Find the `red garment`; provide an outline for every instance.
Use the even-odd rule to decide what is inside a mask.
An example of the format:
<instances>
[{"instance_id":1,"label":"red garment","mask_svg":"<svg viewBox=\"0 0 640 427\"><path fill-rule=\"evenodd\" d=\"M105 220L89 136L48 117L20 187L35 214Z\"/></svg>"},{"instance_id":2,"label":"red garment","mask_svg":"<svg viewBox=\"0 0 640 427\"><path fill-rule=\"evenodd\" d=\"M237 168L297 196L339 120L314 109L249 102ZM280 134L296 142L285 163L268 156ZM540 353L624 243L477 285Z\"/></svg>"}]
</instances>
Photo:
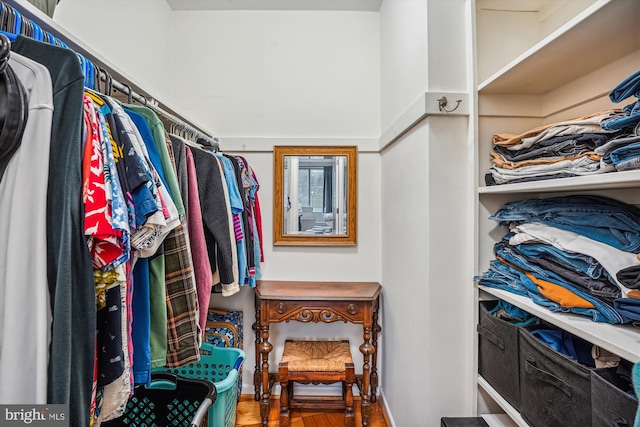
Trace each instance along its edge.
<instances>
[{"instance_id":1,"label":"red garment","mask_svg":"<svg viewBox=\"0 0 640 427\"><path fill-rule=\"evenodd\" d=\"M260 254L260 261L264 262L263 236L262 233L262 224L260 204L258 194L259 187L259 183L253 169L249 167L249 169L251 172L252 176L258 187L254 194L255 199L254 210L254 216L256 224L257 232L259 240Z\"/></svg>"},{"instance_id":2,"label":"red garment","mask_svg":"<svg viewBox=\"0 0 640 427\"><path fill-rule=\"evenodd\" d=\"M192 153L188 145L186 148L186 157L188 188L188 228L189 240L193 263L193 270L195 278L199 310L199 323L201 330L204 334L206 326L207 315L213 283L213 276L211 268L205 239L203 219L202 218L195 165Z\"/></svg>"},{"instance_id":3,"label":"red garment","mask_svg":"<svg viewBox=\"0 0 640 427\"><path fill-rule=\"evenodd\" d=\"M99 269L109 264L118 258L124 251L124 246L122 240L122 231L114 229L111 220L111 206L107 198L104 158L100 136L99 125L91 98L84 96L84 120L86 127L86 134L83 169L83 199L85 206L85 216L84 225L85 235L89 237L88 244L94 268Z\"/></svg>"}]
</instances>

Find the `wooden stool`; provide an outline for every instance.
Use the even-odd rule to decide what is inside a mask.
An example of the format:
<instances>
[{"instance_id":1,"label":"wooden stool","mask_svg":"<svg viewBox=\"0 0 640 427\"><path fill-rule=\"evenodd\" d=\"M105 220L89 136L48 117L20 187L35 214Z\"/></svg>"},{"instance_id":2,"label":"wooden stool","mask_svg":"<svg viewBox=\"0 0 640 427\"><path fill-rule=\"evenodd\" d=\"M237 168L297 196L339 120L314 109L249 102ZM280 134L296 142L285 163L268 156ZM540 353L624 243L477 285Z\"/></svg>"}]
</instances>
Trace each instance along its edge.
<instances>
[{"instance_id":1,"label":"wooden stool","mask_svg":"<svg viewBox=\"0 0 640 427\"><path fill-rule=\"evenodd\" d=\"M338 341L312 341L286 340L283 354L278 371L278 380L281 386L280 403L280 427L290 426L289 409L343 409L345 413L345 427L353 427L355 422L352 387L355 381L355 373L348 340ZM294 396L293 387L294 382L306 384L327 384L342 382L342 399L338 396Z\"/></svg>"}]
</instances>

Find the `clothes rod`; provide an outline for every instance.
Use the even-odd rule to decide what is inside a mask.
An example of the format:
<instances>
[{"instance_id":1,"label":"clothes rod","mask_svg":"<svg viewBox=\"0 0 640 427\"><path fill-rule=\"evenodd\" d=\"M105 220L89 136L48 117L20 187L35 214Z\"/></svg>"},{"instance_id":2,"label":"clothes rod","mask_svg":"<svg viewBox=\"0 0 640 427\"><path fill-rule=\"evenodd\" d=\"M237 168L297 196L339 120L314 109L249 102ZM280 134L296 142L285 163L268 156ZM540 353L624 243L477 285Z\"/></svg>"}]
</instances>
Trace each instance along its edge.
<instances>
[{"instance_id":1,"label":"clothes rod","mask_svg":"<svg viewBox=\"0 0 640 427\"><path fill-rule=\"evenodd\" d=\"M184 130L210 144L214 148L218 149L218 139L213 136L179 114L153 96L147 96L149 92L142 89L122 72L101 57L75 38L43 12L25 0L0 0L2 4L13 8L19 12L23 20L29 20L35 23L43 30L51 34L65 44L67 48L81 55L88 60L92 62L97 69L102 71L112 81L112 87L126 95L131 94L131 98L148 107L171 123L176 125L178 129ZM99 77L102 79L102 72Z\"/></svg>"},{"instance_id":2,"label":"clothes rod","mask_svg":"<svg viewBox=\"0 0 640 427\"><path fill-rule=\"evenodd\" d=\"M204 141L203 145L207 145L219 152L219 143L217 138L213 137L170 113L155 105L153 99L150 100L145 96L136 92L127 84L122 83L115 80L102 69L99 69L100 73L100 80L105 82L106 87L110 89L113 88L141 104L149 108L159 115L162 116L181 130L183 130L193 135L197 142ZM104 94L111 95L106 93Z\"/></svg>"}]
</instances>

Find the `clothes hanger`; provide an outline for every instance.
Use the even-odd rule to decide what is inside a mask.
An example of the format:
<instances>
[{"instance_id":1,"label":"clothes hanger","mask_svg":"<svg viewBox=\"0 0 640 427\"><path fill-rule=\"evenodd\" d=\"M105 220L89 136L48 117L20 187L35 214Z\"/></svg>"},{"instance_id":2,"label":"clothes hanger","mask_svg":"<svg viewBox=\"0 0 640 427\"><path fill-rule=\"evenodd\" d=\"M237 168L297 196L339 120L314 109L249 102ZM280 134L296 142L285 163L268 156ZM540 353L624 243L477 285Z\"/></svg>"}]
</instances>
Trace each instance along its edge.
<instances>
[{"instance_id":1,"label":"clothes hanger","mask_svg":"<svg viewBox=\"0 0 640 427\"><path fill-rule=\"evenodd\" d=\"M94 89L100 92L100 68L94 64Z\"/></svg>"},{"instance_id":2,"label":"clothes hanger","mask_svg":"<svg viewBox=\"0 0 640 427\"><path fill-rule=\"evenodd\" d=\"M93 88L95 85L95 67L91 61L87 59L87 70L88 86L89 87Z\"/></svg>"},{"instance_id":3,"label":"clothes hanger","mask_svg":"<svg viewBox=\"0 0 640 427\"><path fill-rule=\"evenodd\" d=\"M34 22L32 21L31 23L33 27L34 31L34 33L33 38L38 41L44 41L44 33L41 27Z\"/></svg>"},{"instance_id":4,"label":"clothes hanger","mask_svg":"<svg viewBox=\"0 0 640 427\"><path fill-rule=\"evenodd\" d=\"M14 9L13 8L14 16L14 33L16 34L20 34L20 30L22 25L22 17L18 11Z\"/></svg>"},{"instance_id":5,"label":"clothes hanger","mask_svg":"<svg viewBox=\"0 0 640 427\"><path fill-rule=\"evenodd\" d=\"M14 29L14 10L11 6L5 5L3 11L2 28L6 31L15 34Z\"/></svg>"},{"instance_id":6,"label":"clothes hanger","mask_svg":"<svg viewBox=\"0 0 640 427\"><path fill-rule=\"evenodd\" d=\"M27 37L33 37L29 34L32 29L33 28L29 20L25 20L21 28L20 34L21 34Z\"/></svg>"},{"instance_id":7,"label":"clothes hanger","mask_svg":"<svg viewBox=\"0 0 640 427\"><path fill-rule=\"evenodd\" d=\"M111 95L113 91L113 79L109 72L108 73L105 69L103 71L105 75L105 95L111 96Z\"/></svg>"},{"instance_id":8,"label":"clothes hanger","mask_svg":"<svg viewBox=\"0 0 640 427\"><path fill-rule=\"evenodd\" d=\"M0 74L3 73L8 63L9 58L10 54L11 43L10 39L6 36L0 32Z\"/></svg>"},{"instance_id":9,"label":"clothes hanger","mask_svg":"<svg viewBox=\"0 0 640 427\"><path fill-rule=\"evenodd\" d=\"M127 95L128 102L127 102L130 106L133 102L132 90L130 86L131 85L129 85L125 83L121 83L122 86L126 87L127 91L128 92L124 94Z\"/></svg>"}]
</instances>

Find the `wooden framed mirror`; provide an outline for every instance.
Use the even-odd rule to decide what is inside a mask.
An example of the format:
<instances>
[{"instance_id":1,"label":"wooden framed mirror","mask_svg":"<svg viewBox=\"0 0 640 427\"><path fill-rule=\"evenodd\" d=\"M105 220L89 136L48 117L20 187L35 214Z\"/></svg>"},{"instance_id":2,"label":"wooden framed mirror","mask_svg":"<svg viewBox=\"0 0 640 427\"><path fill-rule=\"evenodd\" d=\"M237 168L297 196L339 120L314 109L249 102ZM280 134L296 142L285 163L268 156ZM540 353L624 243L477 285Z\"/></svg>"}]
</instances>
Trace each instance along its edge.
<instances>
[{"instance_id":1,"label":"wooden framed mirror","mask_svg":"<svg viewBox=\"0 0 640 427\"><path fill-rule=\"evenodd\" d=\"M274 245L322 245L327 246L356 245L357 207L357 146L274 146L274 239Z\"/></svg>"}]
</instances>

